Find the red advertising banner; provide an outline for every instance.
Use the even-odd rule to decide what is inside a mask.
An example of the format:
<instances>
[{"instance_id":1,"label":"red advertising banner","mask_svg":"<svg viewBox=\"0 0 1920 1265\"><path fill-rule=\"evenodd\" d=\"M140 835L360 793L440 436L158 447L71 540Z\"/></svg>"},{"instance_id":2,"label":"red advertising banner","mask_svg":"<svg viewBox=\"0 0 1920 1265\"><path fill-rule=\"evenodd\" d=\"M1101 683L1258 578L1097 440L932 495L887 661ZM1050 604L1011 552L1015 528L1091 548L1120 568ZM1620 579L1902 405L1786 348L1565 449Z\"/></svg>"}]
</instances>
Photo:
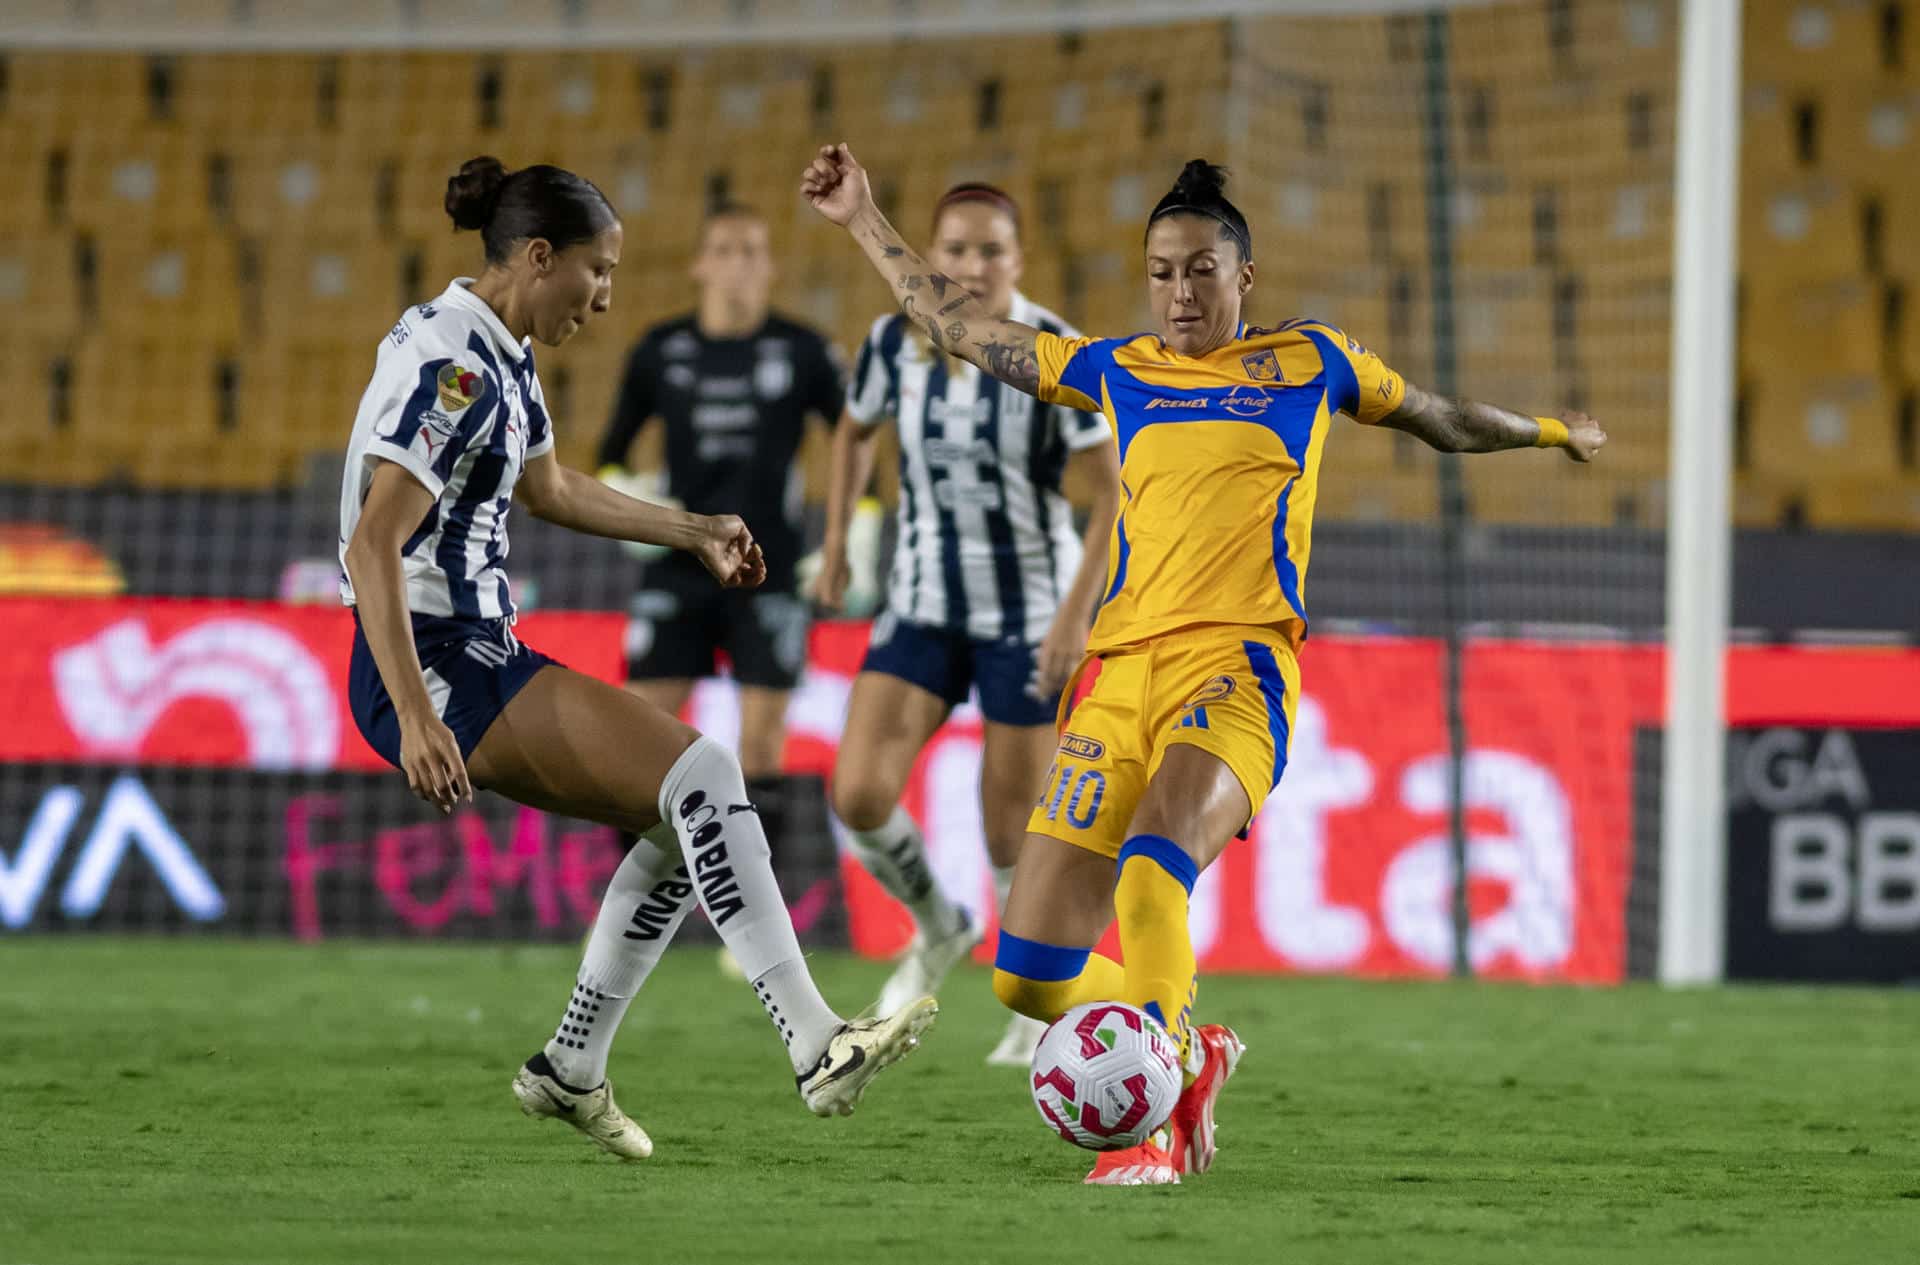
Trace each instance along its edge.
<instances>
[{"instance_id":1,"label":"red advertising banner","mask_svg":"<svg viewBox=\"0 0 1920 1265\"><path fill-rule=\"evenodd\" d=\"M221 601L112 599L0 599L0 696L8 699L9 723L0 727L0 762L82 761L246 767L267 770L383 770L388 767L360 738L349 711L346 688L353 618L344 608ZM547 653L583 671L617 681L622 671L622 616L600 613L543 613L526 616L516 630Z\"/></svg>"},{"instance_id":2,"label":"red advertising banner","mask_svg":"<svg viewBox=\"0 0 1920 1265\"><path fill-rule=\"evenodd\" d=\"M1193 895L1192 928L1204 970L1319 971L1384 975L1442 973L1451 963L1446 744L1439 643L1427 640L1315 638L1303 654L1303 683L1288 771L1249 834L1203 877ZM1465 769L1475 968L1492 977L1617 981L1624 973L1626 890L1632 855L1633 730L1659 713L1659 656L1636 648L1489 645L1468 655L1466 701L1472 745ZM979 841L979 718L965 708L922 756L907 793L907 806L923 825L936 870L991 924L991 880ZM911 931L904 914L863 874L852 873L847 884L854 944L872 953L895 951ZM831 680L858 667L862 630L841 627L816 639L815 662ZM827 703L833 732L815 733L805 698L796 702L789 759L813 765L826 749L842 713ZM723 729L728 705L696 698L696 723Z\"/></svg>"},{"instance_id":3,"label":"red advertising banner","mask_svg":"<svg viewBox=\"0 0 1920 1265\"><path fill-rule=\"evenodd\" d=\"M1442 973L1450 960L1446 756L1440 644L1427 639L1314 637L1302 655L1303 685L1287 774L1243 843L1235 844L1195 889L1191 922L1204 969L1410 975ZM0 731L0 761L325 771L384 771L356 733L344 697L352 619L340 609L249 603L113 599L1 599L0 687L12 713ZM1660 650L1645 646L1476 641L1466 655L1464 704L1470 740L1465 779L1475 969L1490 977L1611 981L1623 977L1635 822L1634 732L1658 724L1663 702ZM1739 647L1728 655L1728 717L1734 724L1920 725L1920 651ZM991 924L991 879L980 838L978 712L963 706L919 759L905 795L944 882ZM814 628L810 670L789 711L789 770L829 774L868 629L859 623L827 623ZM620 675L624 618L610 613L533 613L518 625L524 641L606 680ZM896 951L910 931L904 913L852 864L845 865L854 945L870 954ZM695 692L690 719L722 742L738 735L731 687L717 680ZM15 856L21 840L0 838L0 870Z\"/></svg>"}]
</instances>

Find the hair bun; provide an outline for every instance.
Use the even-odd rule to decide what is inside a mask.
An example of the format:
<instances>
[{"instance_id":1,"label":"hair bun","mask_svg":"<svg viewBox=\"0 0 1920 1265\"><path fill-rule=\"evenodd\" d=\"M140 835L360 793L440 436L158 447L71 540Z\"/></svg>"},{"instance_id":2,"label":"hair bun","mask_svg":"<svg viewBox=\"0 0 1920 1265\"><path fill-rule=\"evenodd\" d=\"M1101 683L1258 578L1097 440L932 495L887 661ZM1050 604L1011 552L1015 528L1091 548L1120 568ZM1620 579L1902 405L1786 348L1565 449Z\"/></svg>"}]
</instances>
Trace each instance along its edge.
<instances>
[{"instance_id":1,"label":"hair bun","mask_svg":"<svg viewBox=\"0 0 1920 1265\"><path fill-rule=\"evenodd\" d=\"M1228 175L1227 169L1213 164L1204 159L1194 159L1186 162L1173 188L1185 200L1196 205L1203 205L1223 197Z\"/></svg>"},{"instance_id":2,"label":"hair bun","mask_svg":"<svg viewBox=\"0 0 1920 1265\"><path fill-rule=\"evenodd\" d=\"M479 156L466 161L455 176L448 180L444 206L457 228L467 230L483 230L490 218L509 173L501 161L491 156Z\"/></svg>"}]
</instances>

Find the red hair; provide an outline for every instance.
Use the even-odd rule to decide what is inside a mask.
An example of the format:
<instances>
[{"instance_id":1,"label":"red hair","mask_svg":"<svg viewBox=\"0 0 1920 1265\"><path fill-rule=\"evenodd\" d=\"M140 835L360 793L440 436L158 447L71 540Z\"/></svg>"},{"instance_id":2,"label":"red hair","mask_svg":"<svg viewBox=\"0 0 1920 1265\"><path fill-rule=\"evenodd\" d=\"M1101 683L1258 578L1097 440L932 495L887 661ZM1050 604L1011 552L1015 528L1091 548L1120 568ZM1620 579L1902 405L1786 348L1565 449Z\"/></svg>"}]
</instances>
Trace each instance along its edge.
<instances>
[{"instance_id":1,"label":"red hair","mask_svg":"<svg viewBox=\"0 0 1920 1265\"><path fill-rule=\"evenodd\" d=\"M954 185L939 199L934 209L931 228L936 231L941 217L949 207L963 203L981 203L992 207L1008 216L1014 227L1017 240L1022 236L1021 214L1017 203L1001 188L982 182L968 182Z\"/></svg>"}]
</instances>

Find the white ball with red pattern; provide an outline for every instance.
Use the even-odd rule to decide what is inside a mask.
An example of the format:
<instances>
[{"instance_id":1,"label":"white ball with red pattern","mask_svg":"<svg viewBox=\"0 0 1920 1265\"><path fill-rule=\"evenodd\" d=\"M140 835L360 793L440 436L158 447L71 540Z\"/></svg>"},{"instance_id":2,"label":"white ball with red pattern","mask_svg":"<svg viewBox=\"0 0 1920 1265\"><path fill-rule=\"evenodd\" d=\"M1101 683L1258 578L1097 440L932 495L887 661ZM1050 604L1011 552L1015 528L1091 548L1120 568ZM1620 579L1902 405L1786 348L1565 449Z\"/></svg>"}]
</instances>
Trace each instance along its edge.
<instances>
[{"instance_id":1,"label":"white ball with red pattern","mask_svg":"<svg viewBox=\"0 0 1920 1265\"><path fill-rule=\"evenodd\" d=\"M1085 1003L1068 1011L1042 1034L1031 1065L1030 1084L1035 1105L1047 1125L1073 1145L1096 1151L1119 1150L1140 1143L1169 1119L1183 1086L1178 1047L1160 1023L1143 1010L1119 1001Z\"/></svg>"}]
</instances>

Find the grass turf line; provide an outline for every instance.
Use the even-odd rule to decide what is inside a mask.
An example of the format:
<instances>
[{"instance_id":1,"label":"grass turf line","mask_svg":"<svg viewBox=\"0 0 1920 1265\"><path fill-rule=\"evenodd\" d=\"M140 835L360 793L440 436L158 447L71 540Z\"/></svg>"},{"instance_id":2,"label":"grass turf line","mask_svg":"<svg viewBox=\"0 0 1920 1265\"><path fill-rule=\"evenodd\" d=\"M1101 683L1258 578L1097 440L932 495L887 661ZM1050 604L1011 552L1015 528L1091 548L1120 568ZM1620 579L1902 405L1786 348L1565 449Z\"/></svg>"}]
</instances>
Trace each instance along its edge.
<instances>
[{"instance_id":1,"label":"grass turf line","mask_svg":"<svg viewBox=\"0 0 1920 1265\"><path fill-rule=\"evenodd\" d=\"M1213 977L1202 980L1200 1016L1234 1023L1251 1048L1221 1104L1222 1150L1215 1171L1174 1190L1093 1190L1078 1185L1088 1160L1050 1135L1030 1106L1020 1073L981 1065L1003 1022L980 969L958 972L923 1050L882 1077L852 1120L816 1121L801 1108L779 1048L748 988L719 978L709 952L672 952L626 1020L610 1068L621 1102L655 1137L655 1158L629 1166L602 1155L562 1125L519 1117L507 1088L513 1069L551 1033L571 985L571 948L43 938L8 941L0 959L0 1265L113 1262L634 1261L1048 1261L1131 1252L1250 1262L1859 1262L1913 1260L1920 1233L1920 995L1891 991L1754 988L1675 992ZM829 1000L852 1012L873 997L886 967L823 954L813 964Z\"/></svg>"}]
</instances>

